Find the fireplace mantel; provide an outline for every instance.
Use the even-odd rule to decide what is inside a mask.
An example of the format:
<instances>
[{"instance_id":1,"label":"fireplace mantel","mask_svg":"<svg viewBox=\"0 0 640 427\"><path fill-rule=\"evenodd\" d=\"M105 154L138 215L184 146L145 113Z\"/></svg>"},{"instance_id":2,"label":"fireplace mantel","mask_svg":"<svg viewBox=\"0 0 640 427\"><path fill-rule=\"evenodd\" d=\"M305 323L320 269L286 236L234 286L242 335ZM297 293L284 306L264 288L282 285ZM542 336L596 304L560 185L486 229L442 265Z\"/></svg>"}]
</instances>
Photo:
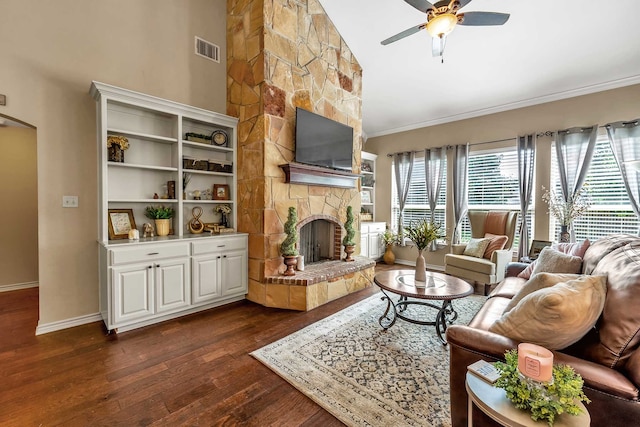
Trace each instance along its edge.
<instances>
[{"instance_id":1,"label":"fireplace mantel","mask_svg":"<svg viewBox=\"0 0 640 427\"><path fill-rule=\"evenodd\" d=\"M357 188L357 181L360 175L349 172L330 169L298 163L291 163L278 166L285 172L285 183L334 187L347 188Z\"/></svg>"}]
</instances>

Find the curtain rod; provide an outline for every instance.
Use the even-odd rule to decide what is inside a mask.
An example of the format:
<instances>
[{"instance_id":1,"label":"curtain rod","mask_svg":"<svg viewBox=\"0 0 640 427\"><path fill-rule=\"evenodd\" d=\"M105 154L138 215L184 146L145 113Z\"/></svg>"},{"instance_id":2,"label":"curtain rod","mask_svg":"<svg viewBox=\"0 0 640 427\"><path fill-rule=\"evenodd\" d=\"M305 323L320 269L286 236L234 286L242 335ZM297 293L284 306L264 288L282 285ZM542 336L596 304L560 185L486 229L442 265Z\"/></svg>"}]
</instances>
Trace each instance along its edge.
<instances>
[{"instance_id":1,"label":"curtain rod","mask_svg":"<svg viewBox=\"0 0 640 427\"><path fill-rule=\"evenodd\" d=\"M513 137L509 138L502 139L489 141L478 142L472 143L468 143L469 146L474 146L478 145L491 144L513 140L517 140L517 137ZM411 151L403 151L395 153L391 153L387 154L387 157L392 157L396 154L411 153L419 153L425 150L413 150ZM551 136L556 132L550 131L542 131L544 132L537 133L535 137ZM453 145L447 145L440 147L432 147L435 148L441 148L450 149L454 147Z\"/></svg>"}]
</instances>

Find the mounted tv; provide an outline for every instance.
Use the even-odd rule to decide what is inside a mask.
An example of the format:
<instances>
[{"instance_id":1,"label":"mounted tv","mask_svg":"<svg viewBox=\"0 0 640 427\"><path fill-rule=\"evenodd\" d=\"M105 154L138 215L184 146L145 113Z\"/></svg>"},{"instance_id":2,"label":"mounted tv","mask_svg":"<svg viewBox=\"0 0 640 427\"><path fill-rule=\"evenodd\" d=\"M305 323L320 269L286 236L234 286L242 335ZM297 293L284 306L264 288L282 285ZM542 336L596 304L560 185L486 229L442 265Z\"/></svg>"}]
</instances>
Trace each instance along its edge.
<instances>
[{"instance_id":1,"label":"mounted tv","mask_svg":"<svg viewBox=\"0 0 640 427\"><path fill-rule=\"evenodd\" d=\"M297 107L296 112L296 125L295 162L318 166L352 172L353 132L353 128L322 116Z\"/></svg>"}]
</instances>

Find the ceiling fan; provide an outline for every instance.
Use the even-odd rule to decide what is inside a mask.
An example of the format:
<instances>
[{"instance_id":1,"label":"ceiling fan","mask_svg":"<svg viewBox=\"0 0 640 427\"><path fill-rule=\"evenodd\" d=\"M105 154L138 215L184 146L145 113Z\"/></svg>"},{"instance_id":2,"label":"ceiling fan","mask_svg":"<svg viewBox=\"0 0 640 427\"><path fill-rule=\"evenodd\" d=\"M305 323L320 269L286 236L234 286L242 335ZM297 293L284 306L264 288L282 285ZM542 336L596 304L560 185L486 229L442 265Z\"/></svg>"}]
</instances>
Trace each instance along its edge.
<instances>
[{"instance_id":1,"label":"ceiling fan","mask_svg":"<svg viewBox=\"0 0 640 427\"><path fill-rule=\"evenodd\" d=\"M458 13L459 10L468 4L473 0L442 0L432 4L426 0L403 0L407 3L427 15L427 22L410 28L382 41L381 45L387 45L404 38L426 28L426 29L432 37L432 55L435 57L443 55L447 35L455 28L456 24L470 26L489 26L502 25L508 21L510 14L491 12L476 12Z\"/></svg>"}]
</instances>

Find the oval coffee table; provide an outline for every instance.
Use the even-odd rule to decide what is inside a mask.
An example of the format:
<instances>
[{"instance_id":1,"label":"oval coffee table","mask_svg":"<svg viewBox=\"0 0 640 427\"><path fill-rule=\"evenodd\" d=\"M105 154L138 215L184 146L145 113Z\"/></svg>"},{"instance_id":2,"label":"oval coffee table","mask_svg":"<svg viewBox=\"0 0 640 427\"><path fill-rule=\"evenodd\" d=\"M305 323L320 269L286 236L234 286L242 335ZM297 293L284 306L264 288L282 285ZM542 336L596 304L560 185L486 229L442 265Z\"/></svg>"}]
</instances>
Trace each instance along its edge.
<instances>
[{"instance_id":1,"label":"oval coffee table","mask_svg":"<svg viewBox=\"0 0 640 427\"><path fill-rule=\"evenodd\" d=\"M415 270L391 270L377 273L374 278L374 282L380 287L383 294L382 300L387 300L386 310L379 320L380 324L385 330L393 326L398 318L418 325L435 325L437 334L443 345L447 345L443 335L447 328L447 324L451 324L457 317L457 313L454 309L451 300L464 297L473 293L473 286L461 279L440 273L426 272L426 282L415 282ZM434 321L424 321L408 317L404 313L409 305L419 305L431 307L439 310ZM394 302L387 292L401 296L396 303ZM442 300L441 306L423 300ZM422 301L407 300L408 298L414 298Z\"/></svg>"}]
</instances>

